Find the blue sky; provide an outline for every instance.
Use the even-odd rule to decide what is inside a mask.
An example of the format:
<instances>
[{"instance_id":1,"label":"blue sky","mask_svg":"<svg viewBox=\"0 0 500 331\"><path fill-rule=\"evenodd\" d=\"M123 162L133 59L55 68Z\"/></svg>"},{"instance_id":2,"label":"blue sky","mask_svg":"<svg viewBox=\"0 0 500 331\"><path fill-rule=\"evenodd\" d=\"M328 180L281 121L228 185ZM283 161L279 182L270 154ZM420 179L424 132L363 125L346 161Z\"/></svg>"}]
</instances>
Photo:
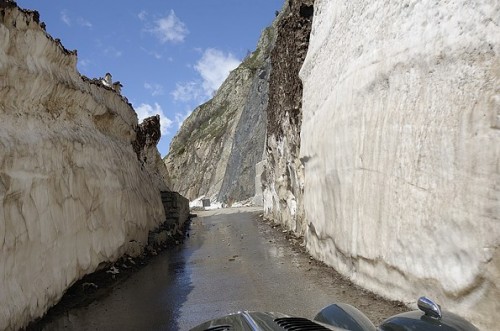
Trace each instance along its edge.
<instances>
[{"instance_id":1,"label":"blue sky","mask_svg":"<svg viewBox=\"0 0 500 331\"><path fill-rule=\"evenodd\" d=\"M167 154L170 142L182 122L195 107L208 100L227 76L230 70L234 69L249 52L255 49L261 31L272 23L276 11L281 9L285 0L161 0L133 1L129 0L113 1L94 0L80 1L46 0L17 0L19 7L40 11L41 21L46 22L47 30L54 38L59 38L67 49L78 49L78 68L81 73L91 78L103 77L106 72L111 72L114 81L119 81L123 84L122 93L132 103L140 119L159 113L162 119L162 138L158 146L163 157Z\"/></svg>"}]
</instances>

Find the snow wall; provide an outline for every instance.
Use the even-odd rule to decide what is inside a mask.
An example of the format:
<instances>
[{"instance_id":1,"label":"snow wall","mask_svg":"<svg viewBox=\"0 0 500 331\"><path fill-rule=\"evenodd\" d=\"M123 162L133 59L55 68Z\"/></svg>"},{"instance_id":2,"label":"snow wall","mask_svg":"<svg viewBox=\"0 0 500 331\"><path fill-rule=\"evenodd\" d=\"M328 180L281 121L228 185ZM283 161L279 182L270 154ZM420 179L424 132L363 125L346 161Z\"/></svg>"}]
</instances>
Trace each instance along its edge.
<instances>
[{"instance_id":1,"label":"snow wall","mask_svg":"<svg viewBox=\"0 0 500 331\"><path fill-rule=\"evenodd\" d=\"M392 299L415 302L418 296L426 295L438 301L443 307L467 318L484 330L498 330L497 314L500 310L500 49L500 10L498 2L488 0L466 1L360 1L316 0L310 46L300 74L304 84L301 158L305 167L304 208L308 223L305 235L308 248L313 255L331 265L358 284Z\"/></svg>"},{"instance_id":2,"label":"snow wall","mask_svg":"<svg viewBox=\"0 0 500 331\"><path fill-rule=\"evenodd\" d=\"M48 36L39 22L37 12L22 11L12 2L0 1L0 330L16 330L41 315L58 300L69 286L84 275L93 271L103 262L113 261L125 253L131 241L146 243L148 232L166 219L159 191L167 188L160 168L154 174L150 171L154 166L141 163L132 145L136 137L137 117L132 108L120 94L96 81L85 79L76 70L77 57L75 52L69 52L57 41ZM150 162L164 165L152 157Z\"/></svg>"}]
</instances>

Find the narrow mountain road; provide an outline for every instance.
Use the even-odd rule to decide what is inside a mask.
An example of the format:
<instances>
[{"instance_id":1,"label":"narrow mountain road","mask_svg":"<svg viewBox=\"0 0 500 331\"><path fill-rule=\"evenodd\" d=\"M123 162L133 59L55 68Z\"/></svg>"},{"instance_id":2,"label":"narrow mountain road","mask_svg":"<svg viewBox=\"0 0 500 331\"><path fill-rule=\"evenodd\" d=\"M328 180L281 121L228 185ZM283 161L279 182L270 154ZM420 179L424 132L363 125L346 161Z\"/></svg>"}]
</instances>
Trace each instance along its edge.
<instances>
[{"instance_id":1,"label":"narrow mountain road","mask_svg":"<svg viewBox=\"0 0 500 331\"><path fill-rule=\"evenodd\" d=\"M405 309L401 306L381 299L356 287L322 264L312 260L302 251L298 241L288 236L278 227L273 227L258 218L263 213L255 208L242 208L200 212L192 222L190 236L184 244L153 259L151 263L119 285L105 298L86 307L71 311L45 326L45 330L187 330L206 320L241 310L276 311L311 318L323 307L335 301L340 301L353 304L363 311L375 322Z\"/></svg>"}]
</instances>

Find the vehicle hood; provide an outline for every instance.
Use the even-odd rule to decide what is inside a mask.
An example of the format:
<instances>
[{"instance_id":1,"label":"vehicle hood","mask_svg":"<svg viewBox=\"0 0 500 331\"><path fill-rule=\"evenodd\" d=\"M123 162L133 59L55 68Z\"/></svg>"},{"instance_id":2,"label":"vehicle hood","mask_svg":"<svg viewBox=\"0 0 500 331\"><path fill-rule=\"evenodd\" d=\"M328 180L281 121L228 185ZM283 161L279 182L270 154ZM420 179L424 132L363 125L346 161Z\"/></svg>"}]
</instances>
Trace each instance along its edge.
<instances>
[{"instance_id":1,"label":"vehicle hood","mask_svg":"<svg viewBox=\"0 0 500 331\"><path fill-rule=\"evenodd\" d=\"M265 331L302 330L313 330L322 331L327 330L344 331L344 329L337 328L304 318L292 317L279 313L265 312L252 312L244 311L208 321L190 330L191 331Z\"/></svg>"}]
</instances>

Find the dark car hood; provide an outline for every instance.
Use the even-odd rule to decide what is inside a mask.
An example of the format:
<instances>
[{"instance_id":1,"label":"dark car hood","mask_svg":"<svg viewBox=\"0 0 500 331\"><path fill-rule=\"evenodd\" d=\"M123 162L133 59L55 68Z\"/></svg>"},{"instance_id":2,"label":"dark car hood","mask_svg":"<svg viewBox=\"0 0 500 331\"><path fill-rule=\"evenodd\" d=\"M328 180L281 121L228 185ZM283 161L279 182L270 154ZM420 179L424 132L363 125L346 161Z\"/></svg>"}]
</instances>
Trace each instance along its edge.
<instances>
[{"instance_id":1,"label":"dark car hood","mask_svg":"<svg viewBox=\"0 0 500 331\"><path fill-rule=\"evenodd\" d=\"M277 331L290 330L315 330L322 331L327 330L344 331L344 329L337 328L303 318L292 317L279 313L246 312L246 311L229 315L206 322L190 330L191 331L258 331L269 331L273 330Z\"/></svg>"}]
</instances>

